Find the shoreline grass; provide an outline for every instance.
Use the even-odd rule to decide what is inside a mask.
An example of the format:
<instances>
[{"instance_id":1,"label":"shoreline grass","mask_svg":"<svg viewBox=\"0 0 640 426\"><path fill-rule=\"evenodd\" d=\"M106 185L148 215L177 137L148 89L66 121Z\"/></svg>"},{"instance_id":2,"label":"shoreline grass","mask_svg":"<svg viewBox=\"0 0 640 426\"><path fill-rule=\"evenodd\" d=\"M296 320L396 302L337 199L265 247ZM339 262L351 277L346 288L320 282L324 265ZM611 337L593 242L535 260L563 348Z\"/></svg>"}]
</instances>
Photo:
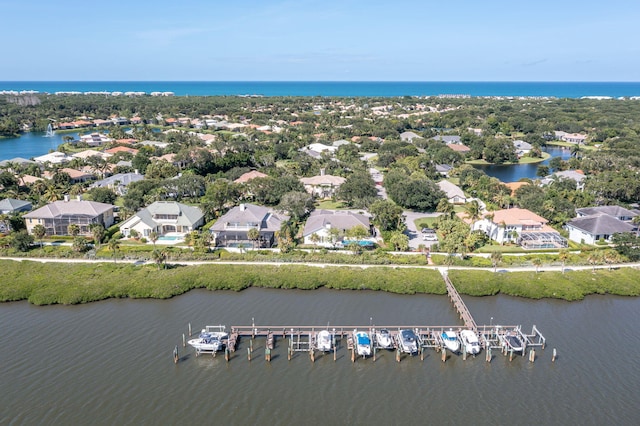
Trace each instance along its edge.
<instances>
[{"instance_id":1,"label":"shoreline grass","mask_svg":"<svg viewBox=\"0 0 640 426\"><path fill-rule=\"evenodd\" d=\"M314 267L299 265L226 265L212 264L192 266L175 266L159 270L153 265L138 266L131 264L101 263L48 263L2 260L0 267L0 302L21 301L25 300L35 305L68 304L81 304L112 298L145 298L166 299L197 289L240 291L250 287L309 290L323 287L332 289L385 291L400 294L447 294L444 282L438 270L386 267L372 267L364 269L356 267ZM449 270L449 276L461 295L486 296L501 294L534 299L553 298L570 301L579 300L590 294L609 294L623 296L640 296L640 271L631 267L614 270L556 272L517 272L499 273L469 270Z\"/></svg>"},{"instance_id":2,"label":"shoreline grass","mask_svg":"<svg viewBox=\"0 0 640 426\"><path fill-rule=\"evenodd\" d=\"M36 305L65 304L80 304L112 298L151 298L164 299L179 295L193 289L226 290L240 291L250 287L294 289L308 290L320 288L384 291L401 294L447 294L444 282L437 270L409 269L398 269L386 267L375 267L364 269L353 267L310 267L299 265L257 265L251 268L244 265L220 265L212 264L192 266L173 266L168 269L158 270L154 265L136 266L131 264L99 263L83 264L0 261L0 301L4 302L25 300Z\"/></svg>"},{"instance_id":3,"label":"shoreline grass","mask_svg":"<svg viewBox=\"0 0 640 426\"><path fill-rule=\"evenodd\" d=\"M598 269L595 273L590 270L571 271L565 273L554 271L537 272L533 271L497 273L487 271L469 270L449 270L449 276L460 294L472 296L487 296L501 294L535 299L552 298L570 301L582 300L587 295L598 294L602 295L607 294L622 296L640 296L640 271L633 268L622 268L611 270Z\"/></svg>"}]
</instances>

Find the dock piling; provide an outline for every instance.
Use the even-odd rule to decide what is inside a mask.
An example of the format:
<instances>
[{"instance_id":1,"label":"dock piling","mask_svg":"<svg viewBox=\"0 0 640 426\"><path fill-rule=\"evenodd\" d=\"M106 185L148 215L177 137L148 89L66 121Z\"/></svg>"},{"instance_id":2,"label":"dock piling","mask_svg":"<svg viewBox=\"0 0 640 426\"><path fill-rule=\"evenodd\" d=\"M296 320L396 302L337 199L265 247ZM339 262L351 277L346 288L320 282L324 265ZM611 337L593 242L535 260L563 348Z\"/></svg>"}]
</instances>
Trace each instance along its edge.
<instances>
[{"instance_id":1,"label":"dock piling","mask_svg":"<svg viewBox=\"0 0 640 426\"><path fill-rule=\"evenodd\" d=\"M183 348L186 347L186 340L184 332L182 335L182 344Z\"/></svg>"},{"instance_id":2,"label":"dock piling","mask_svg":"<svg viewBox=\"0 0 640 426\"><path fill-rule=\"evenodd\" d=\"M179 360L178 348L177 344L174 348L173 352L173 356L174 364L177 364Z\"/></svg>"},{"instance_id":3,"label":"dock piling","mask_svg":"<svg viewBox=\"0 0 640 426\"><path fill-rule=\"evenodd\" d=\"M529 353L529 360L531 363L535 362L535 349L531 349Z\"/></svg>"},{"instance_id":4,"label":"dock piling","mask_svg":"<svg viewBox=\"0 0 640 426\"><path fill-rule=\"evenodd\" d=\"M555 362L557 355L556 348L554 348L553 351L552 358L552 362Z\"/></svg>"},{"instance_id":5,"label":"dock piling","mask_svg":"<svg viewBox=\"0 0 640 426\"><path fill-rule=\"evenodd\" d=\"M249 363L251 360L251 352L250 348L247 348L247 354Z\"/></svg>"},{"instance_id":6,"label":"dock piling","mask_svg":"<svg viewBox=\"0 0 640 426\"><path fill-rule=\"evenodd\" d=\"M188 323L188 333L191 338L192 335L192 330L191 323Z\"/></svg>"}]
</instances>

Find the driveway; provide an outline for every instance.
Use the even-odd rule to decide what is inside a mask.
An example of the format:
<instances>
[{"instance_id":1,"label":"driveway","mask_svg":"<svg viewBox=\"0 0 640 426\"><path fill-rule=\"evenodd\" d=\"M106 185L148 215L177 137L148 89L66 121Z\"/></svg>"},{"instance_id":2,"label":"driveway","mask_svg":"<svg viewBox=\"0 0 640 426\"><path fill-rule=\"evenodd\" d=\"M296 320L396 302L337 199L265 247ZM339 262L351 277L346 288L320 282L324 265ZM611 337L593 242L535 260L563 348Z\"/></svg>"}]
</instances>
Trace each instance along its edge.
<instances>
[{"instance_id":1,"label":"driveway","mask_svg":"<svg viewBox=\"0 0 640 426\"><path fill-rule=\"evenodd\" d=\"M437 217L443 214L438 212L430 213L425 213L409 211L404 211L403 214L407 228L404 233L409 237L409 246L411 250L417 250L420 245L430 248L432 245L437 244L437 241L423 241L421 232L415 227L415 220L422 218Z\"/></svg>"}]
</instances>

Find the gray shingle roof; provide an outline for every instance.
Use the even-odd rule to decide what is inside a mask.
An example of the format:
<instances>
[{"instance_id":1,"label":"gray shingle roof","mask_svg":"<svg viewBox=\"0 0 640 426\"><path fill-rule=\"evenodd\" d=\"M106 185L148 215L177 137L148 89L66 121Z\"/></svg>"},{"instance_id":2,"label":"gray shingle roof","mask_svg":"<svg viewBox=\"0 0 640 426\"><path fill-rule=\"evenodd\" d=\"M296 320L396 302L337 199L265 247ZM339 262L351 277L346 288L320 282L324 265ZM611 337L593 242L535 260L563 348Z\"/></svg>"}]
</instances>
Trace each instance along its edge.
<instances>
[{"instance_id":1,"label":"gray shingle roof","mask_svg":"<svg viewBox=\"0 0 640 426\"><path fill-rule=\"evenodd\" d=\"M318 210L313 212L312 212L305 225L303 232L303 236L307 236L330 225L335 228L342 229L350 229L358 225L364 226L368 230L370 226L369 218L363 215L347 211Z\"/></svg>"},{"instance_id":2,"label":"gray shingle roof","mask_svg":"<svg viewBox=\"0 0 640 426\"><path fill-rule=\"evenodd\" d=\"M7 198L0 201L0 212L9 212L29 210L31 209L32 205L30 202L9 198Z\"/></svg>"},{"instance_id":3,"label":"gray shingle roof","mask_svg":"<svg viewBox=\"0 0 640 426\"><path fill-rule=\"evenodd\" d=\"M576 209L576 211L579 215L586 216L601 214L606 214L615 217L634 217L638 215L632 211L622 207L614 205L609 205L607 206L588 207Z\"/></svg>"},{"instance_id":4,"label":"gray shingle roof","mask_svg":"<svg viewBox=\"0 0 640 426\"><path fill-rule=\"evenodd\" d=\"M614 217L607 214L596 214L598 215L593 215L575 218L568 222L567 225L584 231L592 235L612 235L617 233L632 232L635 228L634 226L626 222L621 221Z\"/></svg>"},{"instance_id":5,"label":"gray shingle roof","mask_svg":"<svg viewBox=\"0 0 640 426\"><path fill-rule=\"evenodd\" d=\"M56 201L24 215L25 218L41 218L39 219L53 218L70 215L80 215L92 217L98 216L114 208L114 206L110 204L81 200L70 200L68 201Z\"/></svg>"},{"instance_id":6,"label":"gray shingle roof","mask_svg":"<svg viewBox=\"0 0 640 426\"><path fill-rule=\"evenodd\" d=\"M242 204L233 208L228 212L217 220L215 224L210 229L214 232L224 231L227 223L236 223L243 226L249 223L260 223L260 231L276 231L280 229L282 222L289 218L287 216L275 214L271 209L261 206L250 204Z\"/></svg>"}]
</instances>

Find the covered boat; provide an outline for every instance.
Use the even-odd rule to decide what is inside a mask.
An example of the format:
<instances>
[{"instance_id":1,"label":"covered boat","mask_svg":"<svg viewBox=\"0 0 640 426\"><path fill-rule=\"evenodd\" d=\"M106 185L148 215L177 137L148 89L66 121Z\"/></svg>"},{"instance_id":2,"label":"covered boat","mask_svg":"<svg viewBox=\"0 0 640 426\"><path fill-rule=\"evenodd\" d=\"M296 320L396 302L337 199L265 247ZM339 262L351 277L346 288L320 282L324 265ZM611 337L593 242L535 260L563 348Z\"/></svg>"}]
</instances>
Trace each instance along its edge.
<instances>
[{"instance_id":1,"label":"covered boat","mask_svg":"<svg viewBox=\"0 0 640 426\"><path fill-rule=\"evenodd\" d=\"M466 353L470 354L475 355L479 353L481 348L479 340L477 334L471 330L462 330L460 333L460 339L462 342L463 349Z\"/></svg>"}]
</instances>

